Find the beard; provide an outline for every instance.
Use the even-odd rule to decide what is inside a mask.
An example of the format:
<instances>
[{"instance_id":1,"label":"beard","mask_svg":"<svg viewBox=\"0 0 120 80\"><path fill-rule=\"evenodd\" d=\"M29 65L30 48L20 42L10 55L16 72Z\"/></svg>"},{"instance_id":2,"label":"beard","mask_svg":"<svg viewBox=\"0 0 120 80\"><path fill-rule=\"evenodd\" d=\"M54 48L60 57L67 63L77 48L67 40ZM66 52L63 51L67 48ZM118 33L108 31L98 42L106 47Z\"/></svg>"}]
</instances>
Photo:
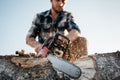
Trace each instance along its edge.
<instances>
[{"instance_id":1,"label":"beard","mask_svg":"<svg viewBox=\"0 0 120 80\"><path fill-rule=\"evenodd\" d=\"M57 10L53 5L52 8L57 14L63 11L63 9L59 10Z\"/></svg>"}]
</instances>

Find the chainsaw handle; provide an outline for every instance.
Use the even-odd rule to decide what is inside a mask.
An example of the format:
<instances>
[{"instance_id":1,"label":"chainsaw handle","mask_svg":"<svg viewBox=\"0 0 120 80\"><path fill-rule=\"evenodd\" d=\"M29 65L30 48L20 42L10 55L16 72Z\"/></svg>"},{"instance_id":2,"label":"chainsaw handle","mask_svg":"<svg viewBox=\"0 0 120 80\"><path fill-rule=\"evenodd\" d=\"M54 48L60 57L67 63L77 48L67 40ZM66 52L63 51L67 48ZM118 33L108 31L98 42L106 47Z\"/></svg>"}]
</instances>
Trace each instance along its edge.
<instances>
[{"instance_id":1,"label":"chainsaw handle","mask_svg":"<svg viewBox=\"0 0 120 80\"><path fill-rule=\"evenodd\" d=\"M69 38L59 33L56 33L54 40L55 39L57 38L58 39L61 35L62 39L64 38L66 41L67 39L67 43L68 45L70 41ZM60 40L61 40L61 39L60 38Z\"/></svg>"},{"instance_id":2,"label":"chainsaw handle","mask_svg":"<svg viewBox=\"0 0 120 80\"><path fill-rule=\"evenodd\" d=\"M43 46L42 44L42 48L46 46L46 47L50 48L48 47L49 45L53 40L53 36L51 37L50 37L44 41Z\"/></svg>"}]
</instances>

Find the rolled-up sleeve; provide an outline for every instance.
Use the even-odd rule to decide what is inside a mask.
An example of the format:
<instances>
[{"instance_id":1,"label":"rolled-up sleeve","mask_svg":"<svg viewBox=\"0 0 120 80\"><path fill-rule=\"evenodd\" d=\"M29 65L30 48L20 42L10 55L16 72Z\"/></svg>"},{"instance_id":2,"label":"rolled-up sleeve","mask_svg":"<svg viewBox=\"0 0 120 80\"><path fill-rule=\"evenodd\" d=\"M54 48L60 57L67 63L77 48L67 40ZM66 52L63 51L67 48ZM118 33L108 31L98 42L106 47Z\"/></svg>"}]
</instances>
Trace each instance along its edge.
<instances>
[{"instance_id":1,"label":"rolled-up sleeve","mask_svg":"<svg viewBox=\"0 0 120 80\"><path fill-rule=\"evenodd\" d=\"M75 22L73 16L70 14L68 18L68 23L67 24L68 26L67 27L68 31L71 31L73 29L77 30L80 34L81 32L78 26Z\"/></svg>"},{"instance_id":2,"label":"rolled-up sleeve","mask_svg":"<svg viewBox=\"0 0 120 80\"><path fill-rule=\"evenodd\" d=\"M38 24L37 25L38 21L38 17L36 16L32 22L32 26L30 28L26 37L26 41L30 39L30 38L34 38L35 39L38 34L39 30L37 26Z\"/></svg>"}]
</instances>

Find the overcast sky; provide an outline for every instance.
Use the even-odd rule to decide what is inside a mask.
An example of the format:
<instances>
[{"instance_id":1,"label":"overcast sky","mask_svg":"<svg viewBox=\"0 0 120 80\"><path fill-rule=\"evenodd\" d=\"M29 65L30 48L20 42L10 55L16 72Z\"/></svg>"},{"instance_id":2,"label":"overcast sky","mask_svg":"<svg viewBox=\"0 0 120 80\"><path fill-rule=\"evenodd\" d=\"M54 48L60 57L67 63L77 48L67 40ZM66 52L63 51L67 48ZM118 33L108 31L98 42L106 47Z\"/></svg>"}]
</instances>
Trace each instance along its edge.
<instances>
[{"instance_id":1,"label":"overcast sky","mask_svg":"<svg viewBox=\"0 0 120 80\"><path fill-rule=\"evenodd\" d=\"M120 50L120 0L68 0L68 2L65 9L67 11L72 12L76 22L81 30L81 36L83 36L87 38L88 42L88 53L90 54L99 53L114 52L118 50ZM19 50L24 49L26 53L33 52L35 50L27 45L26 46L25 38L28 31L31 26L32 21L37 12L38 13L39 13L43 11L51 9L50 0L0 0L0 38L0 55L4 55L15 54L15 51Z\"/></svg>"}]
</instances>

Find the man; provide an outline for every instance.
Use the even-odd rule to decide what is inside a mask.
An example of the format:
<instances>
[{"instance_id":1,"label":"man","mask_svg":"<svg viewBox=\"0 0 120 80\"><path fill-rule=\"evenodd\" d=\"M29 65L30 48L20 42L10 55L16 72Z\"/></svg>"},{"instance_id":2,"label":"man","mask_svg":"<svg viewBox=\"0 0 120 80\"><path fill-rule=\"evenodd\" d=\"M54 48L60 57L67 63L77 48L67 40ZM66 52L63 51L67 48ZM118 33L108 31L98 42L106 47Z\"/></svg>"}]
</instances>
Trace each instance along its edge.
<instances>
[{"instance_id":1,"label":"man","mask_svg":"<svg viewBox=\"0 0 120 80\"><path fill-rule=\"evenodd\" d=\"M70 15L72 14L66 11L64 11L65 3L66 5L67 0L50 0L52 6L51 9L41 13L38 13L32 23L32 27L30 29L26 38L26 43L35 49L35 51L39 54L41 54L38 56L45 56L48 54L42 54L47 52L47 49L44 49L43 52L40 53L39 49L40 50L42 46L42 45L46 39L50 37L56 35L54 34L58 32L68 37L70 41L70 54L71 56L69 60L70 61L74 63L76 61L78 61L81 56L86 55L87 55L87 50L86 39L82 37L80 37L80 30L76 23L75 22L72 15ZM68 59L68 54L67 54L63 56L64 59ZM39 40L36 40L37 39Z\"/></svg>"},{"instance_id":2,"label":"man","mask_svg":"<svg viewBox=\"0 0 120 80\"><path fill-rule=\"evenodd\" d=\"M52 6L51 9L41 13L37 14L35 18L32 23L32 27L30 29L28 34L26 38L26 43L35 49L36 52L40 52L39 51L41 47L44 42L48 37L53 36L58 32L65 35L66 31L67 32L69 33L66 35L70 40L71 43L79 37L80 37L80 30L76 23L74 22L73 17L74 16L70 15L72 14L66 11L64 11L64 7L66 3L67 0L50 0ZM38 37L38 40L36 40L36 37ZM45 54L40 54L43 55Z\"/></svg>"}]
</instances>

